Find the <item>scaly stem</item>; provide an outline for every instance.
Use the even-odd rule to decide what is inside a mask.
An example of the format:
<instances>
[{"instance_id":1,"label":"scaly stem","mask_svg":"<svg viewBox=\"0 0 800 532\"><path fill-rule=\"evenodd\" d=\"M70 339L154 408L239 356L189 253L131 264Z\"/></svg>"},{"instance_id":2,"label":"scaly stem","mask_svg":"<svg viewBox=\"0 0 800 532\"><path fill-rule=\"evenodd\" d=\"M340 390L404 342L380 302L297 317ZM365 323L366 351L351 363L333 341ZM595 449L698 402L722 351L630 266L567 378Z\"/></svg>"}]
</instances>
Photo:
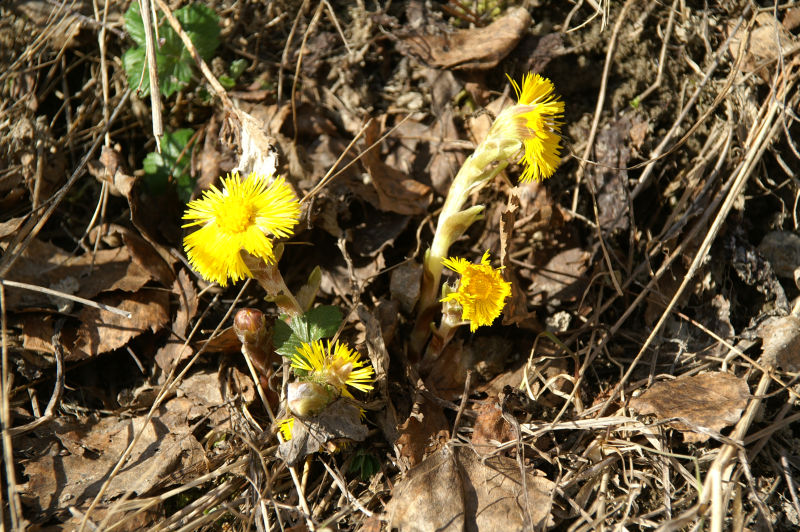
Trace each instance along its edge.
<instances>
[{"instance_id":1,"label":"scaly stem","mask_svg":"<svg viewBox=\"0 0 800 532\"><path fill-rule=\"evenodd\" d=\"M423 264L424 268L416 323L411 338L411 348L413 353L420 354L431 332L430 326L435 310L442 269L442 260L446 258L452 243L465 233L472 223L482 217L484 205L478 205L462 210L471 193L481 189L509 164L510 160L523 148L519 140L492 134L491 129L489 134L462 166L451 185L439 218L431 246L426 252Z\"/></svg>"}]
</instances>

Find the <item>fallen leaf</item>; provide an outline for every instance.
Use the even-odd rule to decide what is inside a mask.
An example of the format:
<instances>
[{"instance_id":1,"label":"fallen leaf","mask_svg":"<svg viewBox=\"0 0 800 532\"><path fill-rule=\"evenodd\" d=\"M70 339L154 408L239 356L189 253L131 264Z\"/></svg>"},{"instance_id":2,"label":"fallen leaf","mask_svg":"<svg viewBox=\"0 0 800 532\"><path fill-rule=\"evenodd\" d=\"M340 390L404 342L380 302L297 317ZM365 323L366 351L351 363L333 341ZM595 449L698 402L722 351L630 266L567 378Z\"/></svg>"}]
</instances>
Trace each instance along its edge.
<instances>
[{"instance_id":1,"label":"fallen leaf","mask_svg":"<svg viewBox=\"0 0 800 532\"><path fill-rule=\"evenodd\" d=\"M193 355L194 351L191 346L184 347L184 340L192 319L197 313L199 300L195 286L186 270L181 269L172 286L172 293L177 296L178 306L172 326L173 334L169 336L166 344L159 349L155 356L156 364L168 373L176 362L187 358Z\"/></svg>"},{"instance_id":2,"label":"fallen leaf","mask_svg":"<svg viewBox=\"0 0 800 532\"><path fill-rule=\"evenodd\" d=\"M330 404L317 416L304 419L296 418L292 430L292 439L281 444L278 449L278 455L282 458L291 466L295 465L308 455L318 452L327 444L336 445L337 440L363 441L367 435L367 427L360 422L360 410L352 401L345 399L340 399Z\"/></svg>"},{"instance_id":3,"label":"fallen leaf","mask_svg":"<svg viewBox=\"0 0 800 532\"><path fill-rule=\"evenodd\" d=\"M357 226L346 231L346 238L351 244L354 254L363 257L373 258L390 246L394 244L395 239L407 228L410 220L408 216L374 210L368 208L365 221Z\"/></svg>"},{"instance_id":4,"label":"fallen leaf","mask_svg":"<svg viewBox=\"0 0 800 532\"><path fill-rule=\"evenodd\" d=\"M687 423L675 422L672 426L683 432L685 442L703 442L709 439L709 434L692 431L692 428L703 427L716 432L737 422L750 397L749 389L746 381L728 373L720 372L710 372L686 377L679 377L673 380L657 382L641 395L630 400L630 407L640 414L653 414L659 418L679 418Z\"/></svg>"},{"instance_id":5,"label":"fallen leaf","mask_svg":"<svg viewBox=\"0 0 800 532\"><path fill-rule=\"evenodd\" d=\"M388 441L396 441L399 435L397 429L397 415L390 397L387 377L391 360L387 350L381 323L377 317L365 305L361 304L357 307L359 321L364 325L365 330L364 341L370 362L375 372L375 387L378 393L378 397L385 403L385 407L373 413L373 415Z\"/></svg>"},{"instance_id":6,"label":"fallen leaf","mask_svg":"<svg viewBox=\"0 0 800 532\"><path fill-rule=\"evenodd\" d=\"M403 47L429 65L447 69L462 70L487 70L493 68L515 48L532 23L531 17L526 9L520 7L509 9L505 15L486 27L462 30L442 35L414 35L402 39Z\"/></svg>"},{"instance_id":7,"label":"fallen leaf","mask_svg":"<svg viewBox=\"0 0 800 532\"><path fill-rule=\"evenodd\" d=\"M608 124L599 131L595 144L595 155L598 165L592 165L588 166L585 174L591 178L595 189L597 205L599 214L598 221L604 232L611 233L618 230L624 230L629 226L627 185L628 175L626 168L631 155L628 143L632 122L630 115L626 115L621 118Z\"/></svg>"},{"instance_id":8,"label":"fallen leaf","mask_svg":"<svg viewBox=\"0 0 800 532\"><path fill-rule=\"evenodd\" d=\"M421 462L424 457L438 450L449 438L450 431L448 422L441 407L431 401L422 399L414 404L410 415L398 428L398 436L394 444L398 449L400 457L406 461L408 466L413 466Z\"/></svg>"},{"instance_id":9,"label":"fallen leaf","mask_svg":"<svg viewBox=\"0 0 800 532\"><path fill-rule=\"evenodd\" d=\"M76 256L67 253L55 245L34 239L23 252L8 277L11 280L49 288L90 299L103 292L118 290L129 292L137 291L153 278L149 272L131 259L131 254L127 246L98 250L97 254L87 253ZM25 310L56 307L63 311L69 311L73 304L67 300L34 291L15 288L6 290L6 304L8 310Z\"/></svg>"},{"instance_id":10,"label":"fallen leaf","mask_svg":"<svg viewBox=\"0 0 800 532\"><path fill-rule=\"evenodd\" d=\"M478 452L489 452L495 448L496 444L514 440L515 436L514 432L510 424L503 416L502 408L496 399L481 403L475 410L477 414L474 424L471 441Z\"/></svg>"},{"instance_id":11,"label":"fallen leaf","mask_svg":"<svg viewBox=\"0 0 800 532\"><path fill-rule=\"evenodd\" d=\"M761 363L769 367L779 367L785 371L794 372L800 371L800 317L790 315L785 317L770 318L759 325L756 333L763 341L762 348Z\"/></svg>"},{"instance_id":12,"label":"fallen leaf","mask_svg":"<svg viewBox=\"0 0 800 532\"><path fill-rule=\"evenodd\" d=\"M58 515L61 519L68 516L67 507L85 508L97 494L121 455L137 433L144 427L144 432L134 447L129 459L110 483L101 501L101 506L129 491L138 494L145 493L167 475L178 468L200 461L204 455L202 447L192 434L180 401L174 399L161 406L155 417L145 426L145 415L122 420L110 416L95 422L76 422L68 418L58 418L17 441L17 448L26 448L27 457L18 461L28 481L19 486L25 504L42 520Z\"/></svg>"},{"instance_id":13,"label":"fallen leaf","mask_svg":"<svg viewBox=\"0 0 800 532\"><path fill-rule=\"evenodd\" d=\"M182 409L190 423L197 421L206 415L214 427L230 420L230 415L227 409L219 407L229 401L234 394L246 404L252 403L255 399L255 387L251 378L235 367L230 367L228 376L228 380L221 378L217 370L205 370L194 373L182 380L178 387L187 403ZM234 390L228 390L229 381L234 386Z\"/></svg>"},{"instance_id":14,"label":"fallen leaf","mask_svg":"<svg viewBox=\"0 0 800 532\"><path fill-rule=\"evenodd\" d=\"M768 262L772 265L773 269L778 276L791 279L795 279L795 273L800 267L800 236L792 232L786 231L771 231L765 235L758 247L758 252L765 257Z\"/></svg>"},{"instance_id":15,"label":"fallen leaf","mask_svg":"<svg viewBox=\"0 0 800 532\"><path fill-rule=\"evenodd\" d=\"M542 475L526 471L524 483L517 462L501 455L483 459L467 448L446 446L409 472L405 478L396 484L386 510L390 528L397 528L400 532L429 530L448 531L478 530L489 532L548 528L554 524L550 514L551 494L556 485Z\"/></svg>"},{"instance_id":16,"label":"fallen leaf","mask_svg":"<svg viewBox=\"0 0 800 532\"><path fill-rule=\"evenodd\" d=\"M84 308L78 316L81 322L75 343L65 358L67 362L85 359L125 346L131 339L148 330L157 332L168 324L169 294L159 290L142 290L133 294L110 294L99 297L97 302L116 307L131 313L130 319L112 312L91 307Z\"/></svg>"},{"instance_id":17,"label":"fallen leaf","mask_svg":"<svg viewBox=\"0 0 800 532\"><path fill-rule=\"evenodd\" d=\"M415 262L407 262L393 269L390 276L390 291L392 298L398 302L405 312L410 313L414 308L420 295L420 286L423 270L423 266Z\"/></svg>"},{"instance_id":18,"label":"fallen leaf","mask_svg":"<svg viewBox=\"0 0 800 532\"><path fill-rule=\"evenodd\" d=\"M555 298L562 301L575 299L581 296L583 286L586 281L585 276L587 270L590 253L577 247L560 251L555 255L542 267L537 269L531 281L531 290L535 291L531 302L537 305L540 301Z\"/></svg>"},{"instance_id":19,"label":"fallen leaf","mask_svg":"<svg viewBox=\"0 0 800 532\"><path fill-rule=\"evenodd\" d=\"M518 324L536 315L528 311L527 306L528 297L520 282L515 267L510 260L514 227L520 212L521 205L520 199L513 190L509 195L507 206L500 216L500 260L503 267L502 274L505 281L511 282L511 297L506 301L506 305L503 311L503 325L509 325Z\"/></svg>"},{"instance_id":20,"label":"fallen leaf","mask_svg":"<svg viewBox=\"0 0 800 532\"><path fill-rule=\"evenodd\" d=\"M795 41L795 37L768 12L763 12L756 15L756 26L751 28L747 25L743 25L730 40L729 52L734 61L739 57L742 41L746 39L746 46L742 60L738 67L741 72L753 72L758 68L763 77L766 77L764 65L778 58L781 53L791 47ZM729 32L733 29L734 23L732 20L729 24Z\"/></svg>"},{"instance_id":21,"label":"fallen leaf","mask_svg":"<svg viewBox=\"0 0 800 532\"><path fill-rule=\"evenodd\" d=\"M404 173L386 164L380 154L380 147L376 147L363 153L362 161L368 172L379 198L379 205L375 205L382 210L408 215L415 215L425 213L432 200L432 193L430 187L410 178ZM379 125L377 120L373 120L365 131L365 142L369 147L379 139Z\"/></svg>"}]
</instances>

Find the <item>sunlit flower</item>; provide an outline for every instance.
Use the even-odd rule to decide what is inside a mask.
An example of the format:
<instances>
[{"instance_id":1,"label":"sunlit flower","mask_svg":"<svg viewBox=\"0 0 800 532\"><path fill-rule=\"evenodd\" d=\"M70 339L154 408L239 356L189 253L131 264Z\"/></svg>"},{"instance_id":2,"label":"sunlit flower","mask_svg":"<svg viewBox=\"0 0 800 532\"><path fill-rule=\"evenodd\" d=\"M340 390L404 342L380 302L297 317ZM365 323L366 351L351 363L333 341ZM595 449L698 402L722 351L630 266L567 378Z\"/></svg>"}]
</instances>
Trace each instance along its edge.
<instances>
[{"instance_id":1,"label":"sunlit flower","mask_svg":"<svg viewBox=\"0 0 800 532\"><path fill-rule=\"evenodd\" d=\"M292 439L292 433L295 420L293 417L277 420L278 425L278 429L281 434L284 441L288 441Z\"/></svg>"},{"instance_id":2,"label":"sunlit flower","mask_svg":"<svg viewBox=\"0 0 800 532\"><path fill-rule=\"evenodd\" d=\"M550 80L534 73L528 73L523 76L521 88L514 80L509 77L517 95L518 100L517 104L504 110L497 118L489 134L518 138L523 146L523 154L520 160L524 163L524 169L519 182L537 181L551 177L560 163L560 129L565 105L554 92L554 86Z\"/></svg>"},{"instance_id":3,"label":"sunlit flower","mask_svg":"<svg viewBox=\"0 0 800 532\"><path fill-rule=\"evenodd\" d=\"M229 278L234 282L253 275L242 257L242 250L271 264L275 262L272 237L285 237L291 235L300 215L300 205L293 191L281 177L277 178L270 184L265 177L252 173L242 180L237 172L222 180L222 191L214 186L203 193L203 197L188 204L182 219L189 220L183 227L202 226L184 238L184 246L190 263L203 278L225 286Z\"/></svg>"},{"instance_id":4,"label":"sunlit flower","mask_svg":"<svg viewBox=\"0 0 800 532\"><path fill-rule=\"evenodd\" d=\"M372 366L362 359L359 352L351 350L347 345L328 341L326 346L322 341L318 340L309 344L303 342L291 359L291 367L304 373L303 378L315 382L323 383L335 387L343 396L352 397L346 386L365 392L373 389L374 373Z\"/></svg>"},{"instance_id":5,"label":"sunlit flower","mask_svg":"<svg viewBox=\"0 0 800 532\"><path fill-rule=\"evenodd\" d=\"M455 292L447 294L441 301L456 301L462 308L462 320L470 322L470 329L473 333L478 327L491 324L501 313L505 305L504 301L511 293L511 283L503 280L499 269L493 269L490 264L488 250L483 256L479 264L474 264L462 258L449 258L442 261L444 266L462 275Z\"/></svg>"}]
</instances>

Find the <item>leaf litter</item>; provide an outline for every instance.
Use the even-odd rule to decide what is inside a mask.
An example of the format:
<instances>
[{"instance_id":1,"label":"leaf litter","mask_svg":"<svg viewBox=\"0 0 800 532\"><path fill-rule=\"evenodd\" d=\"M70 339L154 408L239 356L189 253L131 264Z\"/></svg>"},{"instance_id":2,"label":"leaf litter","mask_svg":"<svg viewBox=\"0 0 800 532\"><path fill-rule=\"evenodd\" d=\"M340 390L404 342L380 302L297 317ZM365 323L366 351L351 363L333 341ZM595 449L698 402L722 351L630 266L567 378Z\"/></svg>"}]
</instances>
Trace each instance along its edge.
<instances>
[{"instance_id":1,"label":"leaf litter","mask_svg":"<svg viewBox=\"0 0 800 532\"><path fill-rule=\"evenodd\" d=\"M276 364L269 378L252 380L227 314L248 305L280 317L252 285L241 293L204 283L182 263L180 205L174 191L155 196L143 188L142 159L154 150L149 99L124 96L127 78L116 62L126 49L121 6L109 4L105 23L86 5L70 9L52 26L38 2L0 8L2 107L0 166L0 277L128 310L132 318L3 283L4 374L12 435L3 441L19 468L3 471L9 523L72 528L147 529L292 529L517 530L682 527L795 529L800 508L796 494L798 297L796 116L797 7L757 9L744 3L704 6L647 2L525 5L458 2L332 5L291 1L258 5L216 5L224 47L209 63L211 73L234 83L227 95L202 75L167 103L168 131L191 127L199 136L182 156L197 184L194 196L230 170L277 169L307 201L295 239L286 243L280 267L289 287L303 287L303 304L340 307L345 323L334 332L368 355L377 377L374 391L355 405L341 399L280 447L258 387L270 398L282 394L289 370ZM515 101L504 74L516 79L529 69L551 78L566 103L562 164L553 179L515 186L521 168L512 164L470 202L487 205L484 216L452 248L461 257L498 256L513 290L502 319L472 335L461 329L438 355L419 361L409 347L423 270L420 263L453 178L501 110ZM64 364L61 400L44 415L41 403L53 393L55 366ZM231 64L242 56L251 62L240 79L232 78ZM87 169L93 179L72 180Z\"/></svg>"}]
</instances>

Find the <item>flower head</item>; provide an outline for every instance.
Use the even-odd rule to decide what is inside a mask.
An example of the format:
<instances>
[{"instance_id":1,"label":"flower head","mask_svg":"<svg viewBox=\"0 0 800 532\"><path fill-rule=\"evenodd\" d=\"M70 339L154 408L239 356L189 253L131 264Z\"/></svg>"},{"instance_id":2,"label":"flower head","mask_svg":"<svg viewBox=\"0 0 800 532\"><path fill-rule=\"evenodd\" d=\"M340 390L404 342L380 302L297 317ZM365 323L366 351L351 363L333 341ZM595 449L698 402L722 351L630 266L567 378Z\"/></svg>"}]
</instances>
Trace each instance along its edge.
<instances>
[{"instance_id":1,"label":"flower head","mask_svg":"<svg viewBox=\"0 0 800 532\"><path fill-rule=\"evenodd\" d=\"M373 388L374 374L372 366L362 359L359 352L351 350L347 345L328 341L326 346L319 340L311 343L302 343L290 360L292 368L305 372L304 378L310 381L326 384L339 390L342 395L352 397L346 386L366 392Z\"/></svg>"},{"instance_id":2,"label":"flower head","mask_svg":"<svg viewBox=\"0 0 800 532\"><path fill-rule=\"evenodd\" d=\"M277 420L278 430L281 434L284 441L288 441L292 439L292 433L295 420L293 417Z\"/></svg>"},{"instance_id":3,"label":"flower head","mask_svg":"<svg viewBox=\"0 0 800 532\"><path fill-rule=\"evenodd\" d=\"M527 73L523 78L521 87L509 77L517 95L518 100L517 104L503 111L496 119L491 132L501 136L518 138L522 145L523 154L520 160L524 162L524 169L519 182L538 181L549 177L553 174L560 163L560 129L565 105L554 92L554 87L551 81L537 74Z\"/></svg>"},{"instance_id":4,"label":"flower head","mask_svg":"<svg viewBox=\"0 0 800 532\"><path fill-rule=\"evenodd\" d=\"M511 283L504 281L500 273L500 269L492 269L489 260L488 250L483 256L479 264L473 264L462 258L449 258L442 261L445 266L461 275L456 291L448 294L441 301L456 301L462 308L462 319L470 322L470 329L473 333L479 326L490 325L501 313L505 305L504 301L511 293Z\"/></svg>"},{"instance_id":5,"label":"flower head","mask_svg":"<svg viewBox=\"0 0 800 532\"><path fill-rule=\"evenodd\" d=\"M289 236L300 215L300 204L291 189L280 176L270 184L265 177L252 173L242 180L237 172L222 180L222 191L214 186L203 193L203 197L189 203L183 217L187 222L183 227L202 226L184 238L184 245L190 264L206 279L225 286L229 278L235 281L253 276L241 255L242 250L269 263L275 263L272 238Z\"/></svg>"}]
</instances>

